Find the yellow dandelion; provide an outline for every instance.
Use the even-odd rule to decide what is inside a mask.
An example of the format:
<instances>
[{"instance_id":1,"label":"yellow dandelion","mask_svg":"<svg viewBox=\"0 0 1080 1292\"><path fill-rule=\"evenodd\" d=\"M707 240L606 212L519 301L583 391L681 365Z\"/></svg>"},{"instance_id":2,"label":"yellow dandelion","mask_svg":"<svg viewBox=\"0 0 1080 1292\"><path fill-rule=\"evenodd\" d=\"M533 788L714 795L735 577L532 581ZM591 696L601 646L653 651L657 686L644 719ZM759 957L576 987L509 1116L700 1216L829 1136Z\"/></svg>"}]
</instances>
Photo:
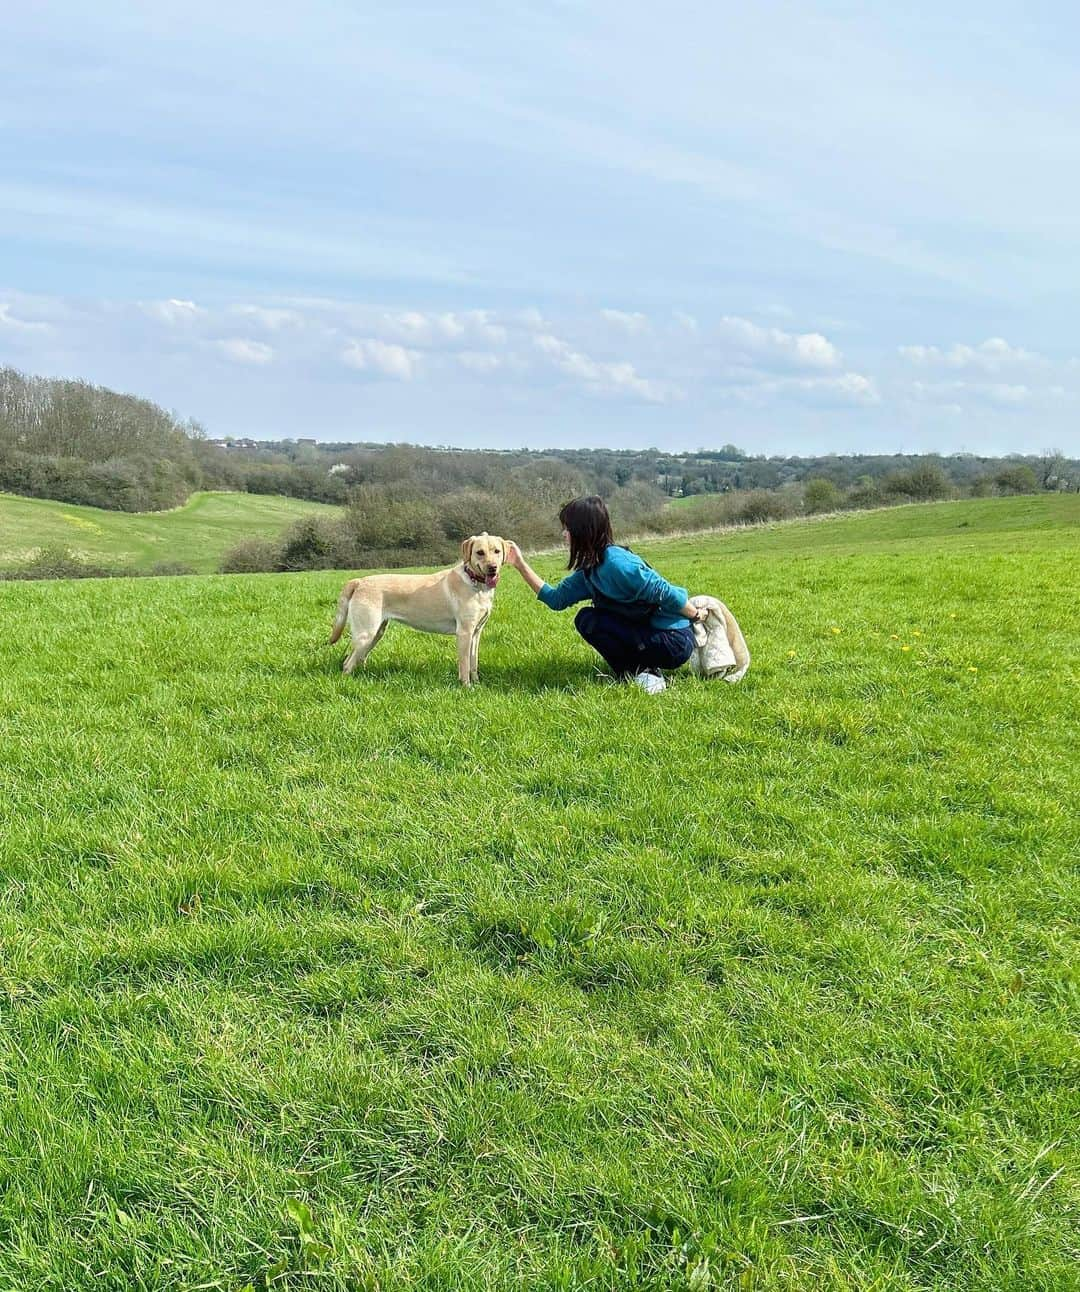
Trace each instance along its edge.
<instances>
[{"instance_id":1,"label":"yellow dandelion","mask_svg":"<svg viewBox=\"0 0 1080 1292\"><path fill-rule=\"evenodd\" d=\"M787 658L792 659L796 657L796 652L793 650L789 650L787 653Z\"/></svg>"},{"instance_id":2,"label":"yellow dandelion","mask_svg":"<svg viewBox=\"0 0 1080 1292\"><path fill-rule=\"evenodd\" d=\"M968 671L972 673L976 673L978 671L977 667L973 666L969 666Z\"/></svg>"},{"instance_id":3,"label":"yellow dandelion","mask_svg":"<svg viewBox=\"0 0 1080 1292\"><path fill-rule=\"evenodd\" d=\"M909 652L911 649L911 645L905 644L900 647L903 652Z\"/></svg>"},{"instance_id":4,"label":"yellow dandelion","mask_svg":"<svg viewBox=\"0 0 1080 1292\"><path fill-rule=\"evenodd\" d=\"M950 614L949 618L954 620L958 617L956 613L955 612Z\"/></svg>"},{"instance_id":5,"label":"yellow dandelion","mask_svg":"<svg viewBox=\"0 0 1080 1292\"><path fill-rule=\"evenodd\" d=\"M924 634L919 630L913 630L913 637L920 637Z\"/></svg>"},{"instance_id":6,"label":"yellow dandelion","mask_svg":"<svg viewBox=\"0 0 1080 1292\"><path fill-rule=\"evenodd\" d=\"M841 634L841 629L835 626L831 628L831 632L835 635Z\"/></svg>"}]
</instances>

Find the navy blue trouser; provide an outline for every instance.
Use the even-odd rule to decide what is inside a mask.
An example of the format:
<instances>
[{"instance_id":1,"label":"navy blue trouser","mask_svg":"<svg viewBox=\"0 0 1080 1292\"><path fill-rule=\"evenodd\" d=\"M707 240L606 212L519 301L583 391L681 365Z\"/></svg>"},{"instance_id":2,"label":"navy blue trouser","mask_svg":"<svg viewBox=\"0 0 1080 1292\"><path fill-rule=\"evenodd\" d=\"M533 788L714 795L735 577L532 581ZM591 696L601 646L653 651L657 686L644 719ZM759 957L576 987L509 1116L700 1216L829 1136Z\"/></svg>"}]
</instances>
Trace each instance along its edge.
<instances>
[{"instance_id":1,"label":"navy blue trouser","mask_svg":"<svg viewBox=\"0 0 1080 1292\"><path fill-rule=\"evenodd\" d=\"M590 606L579 611L575 618L575 626L583 639L601 655L617 677L621 679L642 671L677 668L689 659L695 646L692 630L688 627L677 629L657 629L647 624L637 624L621 616Z\"/></svg>"}]
</instances>

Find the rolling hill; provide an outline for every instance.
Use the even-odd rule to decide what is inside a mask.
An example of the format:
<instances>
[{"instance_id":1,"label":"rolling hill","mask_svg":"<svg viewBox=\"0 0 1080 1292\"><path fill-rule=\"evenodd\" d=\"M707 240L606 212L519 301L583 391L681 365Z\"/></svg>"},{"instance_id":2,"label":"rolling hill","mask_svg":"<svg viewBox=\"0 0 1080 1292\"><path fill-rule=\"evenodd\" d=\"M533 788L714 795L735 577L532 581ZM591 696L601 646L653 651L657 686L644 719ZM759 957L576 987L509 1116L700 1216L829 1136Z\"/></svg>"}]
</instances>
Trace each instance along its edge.
<instances>
[{"instance_id":1,"label":"rolling hill","mask_svg":"<svg viewBox=\"0 0 1080 1292\"><path fill-rule=\"evenodd\" d=\"M87 561L127 565L145 572L160 562L180 562L203 574L216 570L226 550L248 537L274 537L303 516L335 513L337 508L282 496L226 492L195 493L183 506L167 512L130 513L78 506L0 493L0 568L11 568L30 558L36 551L46 547L68 548Z\"/></svg>"}]
</instances>

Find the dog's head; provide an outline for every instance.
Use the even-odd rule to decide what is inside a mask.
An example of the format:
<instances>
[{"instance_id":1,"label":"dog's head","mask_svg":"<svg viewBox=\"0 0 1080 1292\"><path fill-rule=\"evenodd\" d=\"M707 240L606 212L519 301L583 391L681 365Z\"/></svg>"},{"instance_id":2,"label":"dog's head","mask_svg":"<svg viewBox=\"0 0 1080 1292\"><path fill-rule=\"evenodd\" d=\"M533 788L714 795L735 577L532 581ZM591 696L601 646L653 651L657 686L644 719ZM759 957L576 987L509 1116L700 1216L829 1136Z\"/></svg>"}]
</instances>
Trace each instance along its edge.
<instances>
[{"instance_id":1,"label":"dog's head","mask_svg":"<svg viewBox=\"0 0 1080 1292\"><path fill-rule=\"evenodd\" d=\"M478 581L482 580L487 588L492 589L496 587L505 557L506 545L502 537L490 535L485 532L465 539L461 546L462 559L467 571Z\"/></svg>"}]
</instances>

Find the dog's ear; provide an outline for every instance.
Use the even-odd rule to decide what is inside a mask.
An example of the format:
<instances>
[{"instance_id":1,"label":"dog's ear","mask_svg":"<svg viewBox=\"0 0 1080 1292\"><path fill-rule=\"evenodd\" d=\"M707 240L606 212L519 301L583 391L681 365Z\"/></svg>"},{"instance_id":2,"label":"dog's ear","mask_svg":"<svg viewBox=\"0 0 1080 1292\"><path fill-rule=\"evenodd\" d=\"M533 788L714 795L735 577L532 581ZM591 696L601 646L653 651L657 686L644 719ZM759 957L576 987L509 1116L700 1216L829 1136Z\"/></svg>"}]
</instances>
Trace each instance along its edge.
<instances>
[{"instance_id":1,"label":"dog's ear","mask_svg":"<svg viewBox=\"0 0 1080 1292\"><path fill-rule=\"evenodd\" d=\"M471 554L471 548L474 541L474 536L464 539L461 545L461 556L464 563L468 564Z\"/></svg>"}]
</instances>

